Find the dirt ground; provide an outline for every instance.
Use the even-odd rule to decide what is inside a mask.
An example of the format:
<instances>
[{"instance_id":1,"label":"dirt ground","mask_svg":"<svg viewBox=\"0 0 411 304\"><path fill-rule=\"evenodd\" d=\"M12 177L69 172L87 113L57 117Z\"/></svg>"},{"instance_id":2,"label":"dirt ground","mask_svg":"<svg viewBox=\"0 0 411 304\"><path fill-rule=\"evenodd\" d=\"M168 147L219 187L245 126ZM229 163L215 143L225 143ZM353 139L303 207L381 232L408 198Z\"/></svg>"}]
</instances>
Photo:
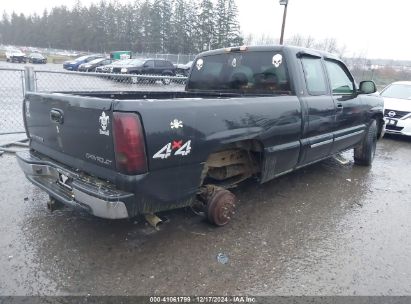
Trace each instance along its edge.
<instances>
[{"instance_id":1,"label":"dirt ground","mask_svg":"<svg viewBox=\"0 0 411 304\"><path fill-rule=\"evenodd\" d=\"M343 166L333 160L328 160L285 176L263 185L250 180L234 191L239 200L239 207L234 220L227 227L215 228L189 210L178 210L163 214L170 220L157 231L146 224L143 219L116 221L103 220L67 208L51 213L46 209L47 195L26 181L12 154L0 155L0 290L2 295L229 295L237 294L262 295L411 295L411 140L391 136L380 141L373 168L356 167L351 163ZM216 258L221 252L228 259L224 265ZM352 153L346 153L347 158L352 160Z\"/></svg>"}]
</instances>

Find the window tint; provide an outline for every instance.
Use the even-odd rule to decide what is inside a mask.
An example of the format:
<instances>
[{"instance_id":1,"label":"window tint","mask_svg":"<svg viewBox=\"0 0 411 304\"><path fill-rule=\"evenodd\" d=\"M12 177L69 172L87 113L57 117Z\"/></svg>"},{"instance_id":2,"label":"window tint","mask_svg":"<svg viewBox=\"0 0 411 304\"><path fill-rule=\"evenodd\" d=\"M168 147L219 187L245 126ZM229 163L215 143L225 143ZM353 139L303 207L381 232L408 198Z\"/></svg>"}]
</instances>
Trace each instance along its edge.
<instances>
[{"instance_id":1,"label":"window tint","mask_svg":"<svg viewBox=\"0 0 411 304\"><path fill-rule=\"evenodd\" d=\"M155 62L155 67L159 67L161 68L165 66L165 62L162 60L155 60L154 64Z\"/></svg>"},{"instance_id":2,"label":"window tint","mask_svg":"<svg viewBox=\"0 0 411 304\"><path fill-rule=\"evenodd\" d=\"M188 90L207 90L223 92L245 93L252 94L291 94L290 84L288 78L285 59L279 51L257 51L253 52L238 52L219 54L202 57L197 59L194 63L191 76L188 85Z\"/></svg>"},{"instance_id":3,"label":"window tint","mask_svg":"<svg viewBox=\"0 0 411 304\"><path fill-rule=\"evenodd\" d=\"M326 66L327 70L330 80L331 87L334 94L349 94L353 93L354 88L353 83L350 78L341 64L336 62L327 60L326 62Z\"/></svg>"},{"instance_id":4,"label":"window tint","mask_svg":"<svg viewBox=\"0 0 411 304\"><path fill-rule=\"evenodd\" d=\"M80 57L74 60L75 62L79 62L87 59L87 56L83 56L81 57Z\"/></svg>"},{"instance_id":5,"label":"window tint","mask_svg":"<svg viewBox=\"0 0 411 304\"><path fill-rule=\"evenodd\" d=\"M90 58L87 58L86 57L85 62L90 62L96 59L98 57L88 57Z\"/></svg>"},{"instance_id":6,"label":"window tint","mask_svg":"<svg viewBox=\"0 0 411 304\"><path fill-rule=\"evenodd\" d=\"M148 67L154 67L154 61L153 60L149 60L145 62L145 66Z\"/></svg>"},{"instance_id":7,"label":"window tint","mask_svg":"<svg viewBox=\"0 0 411 304\"><path fill-rule=\"evenodd\" d=\"M172 68L174 67L172 63L166 60L155 60L155 67L164 68Z\"/></svg>"},{"instance_id":8,"label":"window tint","mask_svg":"<svg viewBox=\"0 0 411 304\"><path fill-rule=\"evenodd\" d=\"M326 94L327 90L325 78L324 73L322 66L321 59L308 57L304 57L301 59L303 66L307 89L310 95L322 95Z\"/></svg>"}]
</instances>

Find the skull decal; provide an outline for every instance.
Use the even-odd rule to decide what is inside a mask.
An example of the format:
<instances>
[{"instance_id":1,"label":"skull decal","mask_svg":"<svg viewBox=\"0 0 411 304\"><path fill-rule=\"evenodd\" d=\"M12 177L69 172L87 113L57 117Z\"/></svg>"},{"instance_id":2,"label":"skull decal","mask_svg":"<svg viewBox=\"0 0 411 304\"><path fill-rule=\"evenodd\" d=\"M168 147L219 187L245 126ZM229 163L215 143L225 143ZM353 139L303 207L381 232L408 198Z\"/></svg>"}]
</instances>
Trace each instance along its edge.
<instances>
[{"instance_id":1,"label":"skull decal","mask_svg":"<svg viewBox=\"0 0 411 304\"><path fill-rule=\"evenodd\" d=\"M204 63L203 58L202 60L201 58L197 60L196 65L197 69L200 70L203 68Z\"/></svg>"},{"instance_id":2,"label":"skull decal","mask_svg":"<svg viewBox=\"0 0 411 304\"><path fill-rule=\"evenodd\" d=\"M106 132L107 128L109 121L109 116L106 115L104 111L103 111L102 115L99 117L99 121L101 125L101 129Z\"/></svg>"},{"instance_id":3,"label":"skull decal","mask_svg":"<svg viewBox=\"0 0 411 304\"><path fill-rule=\"evenodd\" d=\"M277 68L282 64L282 60L283 58L281 54L277 54L273 56L272 60L272 64Z\"/></svg>"}]
</instances>

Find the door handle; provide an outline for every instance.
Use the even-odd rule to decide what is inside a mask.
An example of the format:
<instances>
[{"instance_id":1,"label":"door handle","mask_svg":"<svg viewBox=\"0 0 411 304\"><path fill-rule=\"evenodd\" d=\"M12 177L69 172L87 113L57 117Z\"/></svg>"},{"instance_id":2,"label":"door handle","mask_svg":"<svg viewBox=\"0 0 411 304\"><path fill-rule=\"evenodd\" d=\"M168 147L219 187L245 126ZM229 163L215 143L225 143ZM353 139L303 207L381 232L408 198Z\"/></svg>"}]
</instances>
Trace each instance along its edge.
<instances>
[{"instance_id":1,"label":"door handle","mask_svg":"<svg viewBox=\"0 0 411 304\"><path fill-rule=\"evenodd\" d=\"M342 103L337 103L337 110L343 111L341 110L343 110L343 106Z\"/></svg>"}]
</instances>

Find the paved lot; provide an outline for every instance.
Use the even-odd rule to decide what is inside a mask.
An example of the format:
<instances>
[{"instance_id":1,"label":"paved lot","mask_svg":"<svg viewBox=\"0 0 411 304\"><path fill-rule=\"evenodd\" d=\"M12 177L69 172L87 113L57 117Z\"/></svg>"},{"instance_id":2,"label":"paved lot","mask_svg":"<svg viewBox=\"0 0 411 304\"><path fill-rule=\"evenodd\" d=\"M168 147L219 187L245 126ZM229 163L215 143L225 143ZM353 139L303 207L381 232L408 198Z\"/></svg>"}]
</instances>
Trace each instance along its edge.
<instances>
[{"instance_id":1,"label":"paved lot","mask_svg":"<svg viewBox=\"0 0 411 304\"><path fill-rule=\"evenodd\" d=\"M411 152L411 140L400 138L386 138L378 144L377 156L372 169L340 164L330 160L306 168L263 185L248 181L235 191L240 201L236 218L226 227L214 228L188 210L180 210L164 214L171 220L156 231L146 225L142 219L131 221L106 221L66 209L50 213L46 209L47 196L25 180L12 155L0 156L0 290L2 295L29 295L36 294L59 295L151 295L156 294L179 295L242 294L267 295L411 295ZM220 252L228 256L228 263L224 265L218 262L216 257Z\"/></svg>"}]
</instances>

